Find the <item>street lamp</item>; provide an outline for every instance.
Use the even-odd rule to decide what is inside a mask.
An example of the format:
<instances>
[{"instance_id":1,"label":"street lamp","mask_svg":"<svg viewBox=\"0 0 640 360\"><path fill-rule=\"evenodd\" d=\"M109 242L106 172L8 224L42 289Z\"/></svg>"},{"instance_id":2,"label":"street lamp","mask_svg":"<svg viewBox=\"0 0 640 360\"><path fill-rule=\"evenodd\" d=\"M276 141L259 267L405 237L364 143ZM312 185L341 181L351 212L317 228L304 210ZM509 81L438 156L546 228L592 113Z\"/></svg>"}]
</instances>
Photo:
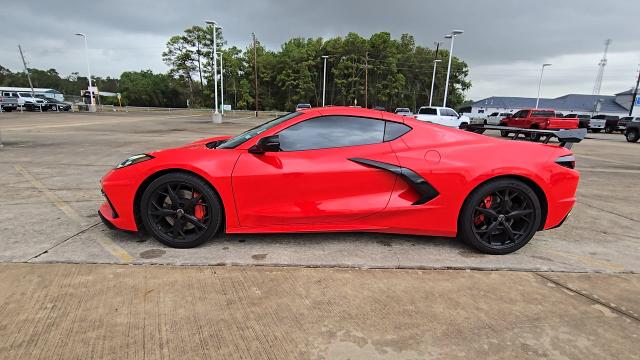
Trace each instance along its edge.
<instances>
[{"instance_id":1,"label":"street lamp","mask_svg":"<svg viewBox=\"0 0 640 360\"><path fill-rule=\"evenodd\" d=\"M327 55L323 55L322 57L324 62L323 82L323 88L322 93L323 91L322 100L322 107L325 107L326 87L326 79L327 61L328 57Z\"/></svg>"},{"instance_id":2,"label":"street lamp","mask_svg":"<svg viewBox=\"0 0 640 360\"><path fill-rule=\"evenodd\" d=\"M96 108L93 90L91 75L89 59L87 38L85 34L83 33L77 33L74 35L83 37L84 41L85 49L85 54L87 65L88 77L89 85L90 101L89 112L96 112Z\"/></svg>"},{"instance_id":3,"label":"street lamp","mask_svg":"<svg viewBox=\"0 0 640 360\"><path fill-rule=\"evenodd\" d=\"M544 71L544 68L548 66L549 66L553 65L549 63L544 63L546 64L542 64L540 77L539 79L538 92L536 102L535 109L539 109L538 108L540 97L541 87L542 79Z\"/></svg>"},{"instance_id":4,"label":"street lamp","mask_svg":"<svg viewBox=\"0 0 640 360\"><path fill-rule=\"evenodd\" d=\"M213 67L214 89L214 111L212 117L213 123L222 123L222 117L218 110L218 101L217 68L217 39L216 28L218 28L216 21L207 20L205 24L211 25L212 29L213 45L212 58L213 56Z\"/></svg>"},{"instance_id":5,"label":"street lamp","mask_svg":"<svg viewBox=\"0 0 640 360\"><path fill-rule=\"evenodd\" d=\"M220 78L221 84L220 88L221 98L221 105L222 103L221 112L223 116L224 114L224 79L223 60L223 55L224 54L220 53Z\"/></svg>"},{"instance_id":6,"label":"street lamp","mask_svg":"<svg viewBox=\"0 0 640 360\"><path fill-rule=\"evenodd\" d=\"M443 107L446 107L450 75L453 49L455 36L464 33L464 31L462 30L454 30L449 34L444 37L451 40L449 55L448 66L446 79L445 90L444 94Z\"/></svg>"},{"instance_id":7,"label":"street lamp","mask_svg":"<svg viewBox=\"0 0 640 360\"><path fill-rule=\"evenodd\" d=\"M439 59L435 59L433 62L433 69L432 80L430 96L429 100L429 104L430 108L432 106L432 102L434 89L435 78L436 72L437 63L441 62L441 60Z\"/></svg>"}]
</instances>

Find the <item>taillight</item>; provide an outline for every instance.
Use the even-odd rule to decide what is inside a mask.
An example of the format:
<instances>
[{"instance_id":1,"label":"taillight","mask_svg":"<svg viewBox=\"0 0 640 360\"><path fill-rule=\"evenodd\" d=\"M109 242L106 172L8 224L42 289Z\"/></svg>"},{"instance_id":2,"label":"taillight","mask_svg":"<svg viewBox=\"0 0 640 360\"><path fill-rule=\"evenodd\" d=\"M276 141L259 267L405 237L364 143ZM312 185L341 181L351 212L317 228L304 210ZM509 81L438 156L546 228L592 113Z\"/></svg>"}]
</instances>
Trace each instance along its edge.
<instances>
[{"instance_id":1,"label":"taillight","mask_svg":"<svg viewBox=\"0 0 640 360\"><path fill-rule=\"evenodd\" d=\"M558 158L555 162L559 165L570 169L574 169L575 167L575 157L572 155L566 155L568 156L563 156Z\"/></svg>"}]
</instances>

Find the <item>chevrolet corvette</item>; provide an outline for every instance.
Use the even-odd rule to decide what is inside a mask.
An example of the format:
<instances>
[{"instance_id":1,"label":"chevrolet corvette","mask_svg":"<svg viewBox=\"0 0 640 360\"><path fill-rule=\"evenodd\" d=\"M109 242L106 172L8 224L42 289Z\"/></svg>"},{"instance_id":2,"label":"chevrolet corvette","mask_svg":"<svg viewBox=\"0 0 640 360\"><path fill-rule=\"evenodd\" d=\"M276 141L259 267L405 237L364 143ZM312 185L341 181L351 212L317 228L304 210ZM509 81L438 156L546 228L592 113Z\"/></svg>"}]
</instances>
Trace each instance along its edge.
<instances>
[{"instance_id":1,"label":"chevrolet corvette","mask_svg":"<svg viewBox=\"0 0 640 360\"><path fill-rule=\"evenodd\" d=\"M127 231L146 231L165 245L181 248L196 247L219 233L374 232L449 237L456 237L487 254L506 254L517 250L529 242L536 232L560 226L570 212L576 200L579 173L575 169L575 159L568 146L502 139L428 123L382 111L343 107L328 107L300 110L272 120L239 135L209 138L176 148L135 155L120 163L100 180L105 201L98 210L101 218L108 226Z\"/></svg>"}]
</instances>

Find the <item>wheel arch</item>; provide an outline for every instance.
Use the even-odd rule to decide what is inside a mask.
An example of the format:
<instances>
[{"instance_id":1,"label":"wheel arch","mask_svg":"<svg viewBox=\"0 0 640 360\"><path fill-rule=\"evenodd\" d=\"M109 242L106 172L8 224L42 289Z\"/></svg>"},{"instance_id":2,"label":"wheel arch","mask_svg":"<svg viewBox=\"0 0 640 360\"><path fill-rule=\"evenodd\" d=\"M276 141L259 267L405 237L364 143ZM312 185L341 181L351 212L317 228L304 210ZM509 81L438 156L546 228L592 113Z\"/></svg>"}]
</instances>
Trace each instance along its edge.
<instances>
[{"instance_id":1,"label":"wheel arch","mask_svg":"<svg viewBox=\"0 0 640 360\"><path fill-rule=\"evenodd\" d=\"M523 175L510 174L506 174L489 178L475 185L467 194L458 212L458 219L472 193L481 186L489 182L504 179L512 179L521 181L531 188L539 199L541 206L541 222L538 231L544 229L548 213L548 201L545 193L541 187L533 180Z\"/></svg>"},{"instance_id":2,"label":"wheel arch","mask_svg":"<svg viewBox=\"0 0 640 360\"><path fill-rule=\"evenodd\" d=\"M140 203L143 193L152 182L161 176L172 173L179 173L191 175L196 177L209 185L220 202L221 206L221 217L222 215L221 224L222 228L220 230L224 231L226 224L226 207L219 192L211 182L201 175L196 172L190 170L179 168L167 168L151 174L142 182L136 191L133 204L133 210L135 223L139 230L143 230L144 228L143 222L140 215Z\"/></svg>"}]
</instances>

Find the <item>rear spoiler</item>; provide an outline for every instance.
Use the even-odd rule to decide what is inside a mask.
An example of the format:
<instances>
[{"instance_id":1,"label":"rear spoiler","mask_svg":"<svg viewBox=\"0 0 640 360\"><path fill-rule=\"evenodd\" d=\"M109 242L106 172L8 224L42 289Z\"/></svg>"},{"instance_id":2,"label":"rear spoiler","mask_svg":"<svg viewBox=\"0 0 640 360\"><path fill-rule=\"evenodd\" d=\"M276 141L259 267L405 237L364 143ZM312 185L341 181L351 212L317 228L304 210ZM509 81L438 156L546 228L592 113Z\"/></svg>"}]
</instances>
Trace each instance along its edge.
<instances>
[{"instance_id":1,"label":"rear spoiler","mask_svg":"<svg viewBox=\"0 0 640 360\"><path fill-rule=\"evenodd\" d=\"M560 143L560 146L570 149L574 143L579 143L587 136L587 129L552 130L527 129L512 127L498 126L478 124L470 124L465 127L465 130L481 134L488 130L498 130L503 132L507 131L507 137L511 136L512 140L519 139L520 135L529 136L536 134L539 136L539 141L545 144L547 144L551 138L557 138Z\"/></svg>"}]
</instances>

